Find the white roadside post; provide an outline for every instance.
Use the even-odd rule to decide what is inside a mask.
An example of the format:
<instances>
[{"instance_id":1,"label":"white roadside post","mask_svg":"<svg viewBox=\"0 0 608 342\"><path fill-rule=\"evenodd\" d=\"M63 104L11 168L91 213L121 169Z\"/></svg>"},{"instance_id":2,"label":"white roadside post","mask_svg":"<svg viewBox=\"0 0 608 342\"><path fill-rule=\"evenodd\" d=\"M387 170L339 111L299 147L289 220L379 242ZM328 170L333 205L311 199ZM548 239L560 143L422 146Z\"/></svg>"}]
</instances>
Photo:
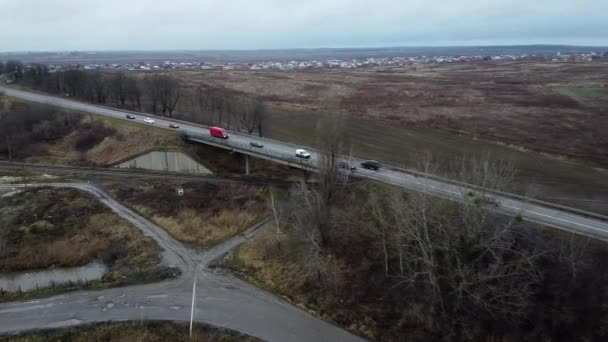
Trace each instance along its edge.
<instances>
[{"instance_id":1,"label":"white roadside post","mask_svg":"<svg viewBox=\"0 0 608 342\"><path fill-rule=\"evenodd\" d=\"M190 338L192 337L193 323L194 314L195 304L196 284L196 279L197 281L196 275L195 275L193 283L192 299L191 312L190 322L189 333Z\"/></svg>"}]
</instances>

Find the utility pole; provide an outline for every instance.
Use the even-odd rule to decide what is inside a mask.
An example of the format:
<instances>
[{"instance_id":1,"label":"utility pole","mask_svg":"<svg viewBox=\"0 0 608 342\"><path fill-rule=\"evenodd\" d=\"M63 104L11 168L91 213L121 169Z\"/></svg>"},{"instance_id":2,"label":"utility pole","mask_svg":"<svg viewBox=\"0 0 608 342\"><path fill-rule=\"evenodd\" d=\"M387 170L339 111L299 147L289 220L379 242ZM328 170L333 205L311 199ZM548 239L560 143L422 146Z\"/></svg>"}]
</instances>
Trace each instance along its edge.
<instances>
[{"instance_id":1,"label":"utility pole","mask_svg":"<svg viewBox=\"0 0 608 342\"><path fill-rule=\"evenodd\" d=\"M245 163L246 175L249 175L250 173L250 164L249 155L245 154Z\"/></svg>"},{"instance_id":2,"label":"utility pole","mask_svg":"<svg viewBox=\"0 0 608 342\"><path fill-rule=\"evenodd\" d=\"M192 338L193 322L195 305L196 285L196 279L197 281L196 275L195 275L193 283L192 299L191 312L190 322L189 333L190 339Z\"/></svg>"}]
</instances>

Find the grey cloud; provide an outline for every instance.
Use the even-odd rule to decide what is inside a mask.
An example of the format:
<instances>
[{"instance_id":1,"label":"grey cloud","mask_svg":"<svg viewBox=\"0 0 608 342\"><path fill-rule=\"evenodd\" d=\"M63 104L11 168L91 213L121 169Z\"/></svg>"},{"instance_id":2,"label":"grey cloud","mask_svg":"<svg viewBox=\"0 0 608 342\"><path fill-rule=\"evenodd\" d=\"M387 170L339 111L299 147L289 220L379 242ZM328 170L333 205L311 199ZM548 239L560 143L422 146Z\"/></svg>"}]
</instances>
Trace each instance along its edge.
<instances>
[{"instance_id":1,"label":"grey cloud","mask_svg":"<svg viewBox=\"0 0 608 342\"><path fill-rule=\"evenodd\" d=\"M451 45L551 43L589 45L608 45L608 22L604 17L608 10L608 1L600 0L492 0L480 1L376 0L372 1L342 0L315 0L303 1L271 0L173 0L169 1L119 0L90 1L84 0L0 0L0 13L4 14L0 26L0 51L21 50L169 49L234 49L324 47L352 47L394 45Z\"/></svg>"}]
</instances>

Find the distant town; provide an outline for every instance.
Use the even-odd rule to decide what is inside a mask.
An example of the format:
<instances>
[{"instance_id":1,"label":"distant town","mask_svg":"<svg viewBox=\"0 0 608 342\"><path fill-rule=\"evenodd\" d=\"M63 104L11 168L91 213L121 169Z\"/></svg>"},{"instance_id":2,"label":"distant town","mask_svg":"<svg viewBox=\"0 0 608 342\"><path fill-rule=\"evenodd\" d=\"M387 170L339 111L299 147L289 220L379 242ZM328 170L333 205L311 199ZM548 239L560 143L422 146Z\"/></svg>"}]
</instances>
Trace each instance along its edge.
<instances>
[{"instance_id":1,"label":"distant town","mask_svg":"<svg viewBox=\"0 0 608 342\"><path fill-rule=\"evenodd\" d=\"M356 58L350 59L323 59L276 61L244 62L208 62L203 60L179 61L169 60L154 62L90 63L76 63L67 61L52 63L26 63L26 65L45 64L51 73L69 69L96 70L121 70L125 71L175 69L206 70L268 70L283 71L317 69L353 69L382 66L386 67L425 64L463 63L481 61L536 61L559 62L588 62L601 59L608 58L608 51L595 51L593 52L573 54L569 53L539 54L518 54L463 56L405 56Z\"/></svg>"}]
</instances>

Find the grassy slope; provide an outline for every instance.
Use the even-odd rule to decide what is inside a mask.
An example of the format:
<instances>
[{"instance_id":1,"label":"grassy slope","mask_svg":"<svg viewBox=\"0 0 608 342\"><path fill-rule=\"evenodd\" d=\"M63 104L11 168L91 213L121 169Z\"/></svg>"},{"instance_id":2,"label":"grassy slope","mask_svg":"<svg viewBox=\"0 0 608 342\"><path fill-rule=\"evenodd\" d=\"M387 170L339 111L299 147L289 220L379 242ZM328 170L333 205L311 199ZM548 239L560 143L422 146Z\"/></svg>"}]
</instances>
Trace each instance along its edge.
<instances>
[{"instance_id":1,"label":"grassy slope","mask_svg":"<svg viewBox=\"0 0 608 342\"><path fill-rule=\"evenodd\" d=\"M106 341L123 342L142 341L153 342L176 341L197 341L248 342L260 341L259 339L232 331L199 324L194 325L191 339L189 335L188 328L185 324L152 321L143 323L135 322L113 323L90 325L72 328L66 328L51 330L46 330L20 334L15 336L5 337L0 337L0 342L14 341L19 342L64 342Z\"/></svg>"},{"instance_id":2,"label":"grassy slope","mask_svg":"<svg viewBox=\"0 0 608 342\"><path fill-rule=\"evenodd\" d=\"M91 115L86 117L77 129L56 143L47 146L48 156L32 156L28 161L32 162L69 165L77 165L90 164L100 166L107 166L133 155L155 148L182 148L184 144L176 133L158 128L144 126L120 120ZM115 132L107 136L91 148L83 151L78 149L75 145L81 133L81 127L96 120Z\"/></svg>"}]
</instances>

